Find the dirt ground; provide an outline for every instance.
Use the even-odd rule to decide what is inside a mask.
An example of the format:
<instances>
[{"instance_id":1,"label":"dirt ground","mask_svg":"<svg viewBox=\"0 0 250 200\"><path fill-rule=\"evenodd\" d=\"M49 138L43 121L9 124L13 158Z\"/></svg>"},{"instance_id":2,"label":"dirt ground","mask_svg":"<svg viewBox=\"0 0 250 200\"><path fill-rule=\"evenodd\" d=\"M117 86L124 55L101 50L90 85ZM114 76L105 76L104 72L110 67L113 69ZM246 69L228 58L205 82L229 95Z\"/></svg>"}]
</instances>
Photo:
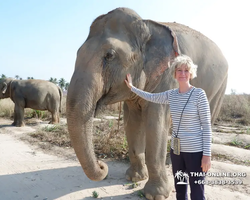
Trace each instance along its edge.
<instances>
[{"instance_id":1,"label":"dirt ground","mask_svg":"<svg viewBox=\"0 0 250 200\"><path fill-rule=\"evenodd\" d=\"M0 118L0 200L48 200L57 199L64 200L69 199L80 200L84 199L87 200L94 199L91 194L95 191L99 194L98 199L109 200L107 199L128 200L134 200L145 199L144 197L140 197L139 192L143 188L146 181L142 181L138 183L138 187L133 188L131 183L125 179L125 172L129 165L128 163L108 160L104 161L109 165L109 174L107 179L99 182L92 181L87 178L79 164L72 149L56 149L46 152L36 146L30 144L20 139L26 134L34 131L47 122L41 122L39 126L28 126L19 128L11 126L12 121ZM206 178L208 185L205 186L205 194L207 200L245 200L250 199L250 169L249 165L250 159L250 155L249 150L225 145L228 142L233 140L242 141L250 145L250 134L237 134L236 128L233 133L227 133L234 128L220 126L213 133L212 153L218 155L213 157L212 163L211 176ZM171 166L166 165L167 171L173 187L173 178L171 171ZM218 176L219 172L230 173L234 177L226 177ZM168 200L175 200L175 190L173 189ZM213 173L218 175L215 177L211 177ZM231 162L225 158L232 158Z\"/></svg>"}]
</instances>

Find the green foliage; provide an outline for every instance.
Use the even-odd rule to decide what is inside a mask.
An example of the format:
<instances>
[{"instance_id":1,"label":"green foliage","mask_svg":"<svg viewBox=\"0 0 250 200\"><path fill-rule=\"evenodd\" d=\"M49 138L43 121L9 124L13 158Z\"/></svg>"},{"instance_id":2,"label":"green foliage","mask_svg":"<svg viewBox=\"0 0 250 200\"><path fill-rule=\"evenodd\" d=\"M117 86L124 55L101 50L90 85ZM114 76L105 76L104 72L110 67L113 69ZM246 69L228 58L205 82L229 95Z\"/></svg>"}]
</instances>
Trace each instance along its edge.
<instances>
[{"instance_id":1,"label":"green foliage","mask_svg":"<svg viewBox=\"0 0 250 200\"><path fill-rule=\"evenodd\" d=\"M122 149L126 150L128 147L127 138L125 137L123 138Z\"/></svg>"},{"instance_id":2,"label":"green foliage","mask_svg":"<svg viewBox=\"0 0 250 200\"><path fill-rule=\"evenodd\" d=\"M62 90L66 90L67 92L69 85L68 81L67 83L66 80L64 78L60 78L58 81L57 78L52 78L52 77L48 80L51 82L59 86Z\"/></svg>"},{"instance_id":3,"label":"green foliage","mask_svg":"<svg viewBox=\"0 0 250 200\"><path fill-rule=\"evenodd\" d=\"M43 118L44 112L44 111L37 110L33 110L33 118L34 116L38 118Z\"/></svg>"},{"instance_id":4,"label":"green foliage","mask_svg":"<svg viewBox=\"0 0 250 200\"><path fill-rule=\"evenodd\" d=\"M109 128L112 128L113 124L113 120L109 120Z\"/></svg>"},{"instance_id":5,"label":"green foliage","mask_svg":"<svg viewBox=\"0 0 250 200\"><path fill-rule=\"evenodd\" d=\"M234 138L232 142L230 144L234 146L238 146L237 147L242 145L242 141L241 143L238 139Z\"/></svg>"},{"instance_id":6,"label":"green foliage","mask_svg":"<svg viewBox=\"0 0 250 200\"><path fill-rule=\"evenodd\" d=\"M98 198L99 194L95 191L92 192L92 197L94 198Z\"/></svg>"},{"instance_id":7,"label":"green foliage","mask_svg":"<svg viewBox=\"0 0 250 200\"><path fill-rule=\"evenodd\" d=\"M129 189L134 189L140 186L140 184L136 182L132 182L134 183L128 183L123 186L125 186Z\"/></svg>"},{"instance_id":8,"label":"green foliage","mask_svg":"<svg viewBox=\"0 0 250 200\"><path fill-rule=\"evenodd\" d=\"M52 78L52 77L48 80L51 82L57 85L58 83L57 78Z\"/></svg>"},{"instance_id":9,"label":"green foliage","mask_svg":"<svg viewBox=\"0 0 250 200\"><path fill-rule=\"evenodd\" d=\"M171 140L170 138L167 142L167 152L169 153L171 149Z\"/></svg>"},{"instance_id":10,"label":"green foliage","mask_svg":"<svg viewBox=\"0 0 250 200\"><path fill-rule=\"evenodd\" d=\"M35 118L42 119L51 118L51 113L48 111L35 110L33 109L27 108L26 107L24 116L28 118Z\"/></svg>"},{"instance_id":11,"label":"green foliage","mask_svg":"<svg viewBox=\"0 0 250 200\"><path fill-rule=\"evenodd\" d=\"M138 187L140 185L136 182L134 182L133 181L132 186L133 189Z\"/></svg>"},{"instance_id":12,"label":"green foliage","mask_svg":"<svg viewBox=\"0 0 250 200\"><path fill-rule=\"evenodd\" d=\"M69 85L68 81L66 84L65 82L65 89L67 92Z\"/></svg>"},{"instance_id":13,"label":"green foliage","mask_svg":"<svg viewBox=\"0 0 250 200\"><path fill-rule=\"evenodd\" d=\"M66 84L66 80L63 78L61 78L58 82L59 87L63 90L64 90Z\"/></svg>"},{"instance_id":14,"label":"green foliage","mask_svg":"<svg viewBox=\"0 0 250 200\"><path fill-rule=\"evenodd\" d=\"M234 138L233 141L229 142L228 145L229 145L237 147L246 149L250 149L250 144L245 144L241 141L240 141L236 138Z\"/></svg>"},{"instance_id":15,"label":"green foliage","mask_svg":"<svg viewBox=\"0 0 250 200\"><path fill-rule=\"evenodd\" d=\"M144 192L141 190L139 190L138 193L137 193L140 198L141 198L145 197Z\"/></svg>"},{"instance_id":16,"label":"green foliage","mask_svg":"<svg viewBox=\"0 0 250 200\"><path fill-rule=\"evenodd\" d=\"M43 130L47 132L54 132L58 130L59 130L59 125L48 125L44 127Z\"/></svg>"},{"instance_id":17,"label":"green foliage","mask_svg":"<svg viewBox=\"0 0 250 200\"><path fill-rule=\"evenodd\" d=\"M50 77L49 81L59 86L62 90L66 90L67 92L69 85L68 81L67 83L66 80L64 78L60 78L58 81L57 78ZM15 75L15 79L19 80L23 80L22 79L19 75ZM0 78L0 79L5 78L7 78L6 75L2 74ZM34 77L27 77L27 79L34 79Z\"/></svg>"}]
</instances>

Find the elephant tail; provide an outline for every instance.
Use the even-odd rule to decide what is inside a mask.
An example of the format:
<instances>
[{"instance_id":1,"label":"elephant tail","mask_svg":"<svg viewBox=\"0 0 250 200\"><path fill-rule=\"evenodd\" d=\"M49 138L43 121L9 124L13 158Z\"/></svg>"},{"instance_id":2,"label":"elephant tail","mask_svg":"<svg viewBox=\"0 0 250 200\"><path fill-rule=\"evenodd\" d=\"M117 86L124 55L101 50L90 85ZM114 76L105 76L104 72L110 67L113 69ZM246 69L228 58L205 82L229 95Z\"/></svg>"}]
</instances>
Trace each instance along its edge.
<instances>
[{"instance_id":1,"label":"elephant tail","mask_svg":"<svg viewBox=\"0 0 250 200\"><path fill-rule=\"evenodd\" d=\"M58 86L59 93L60 97L60 103L59 110L60 114L62 111L61 112L62 104L62 100L63 96L62 89Z\"/></svg>"}]
</instances>

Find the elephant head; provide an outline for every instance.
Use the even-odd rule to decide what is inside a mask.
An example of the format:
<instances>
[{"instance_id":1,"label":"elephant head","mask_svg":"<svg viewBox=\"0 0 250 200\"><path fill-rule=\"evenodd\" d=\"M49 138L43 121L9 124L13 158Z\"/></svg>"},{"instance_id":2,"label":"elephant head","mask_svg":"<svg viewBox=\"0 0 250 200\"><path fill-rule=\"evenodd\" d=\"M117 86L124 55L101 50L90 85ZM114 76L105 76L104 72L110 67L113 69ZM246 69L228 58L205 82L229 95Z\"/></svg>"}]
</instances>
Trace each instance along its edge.
<instances>
[{"instance_id":1,"label":"elephant head","mask_svg":"<svg viewBox=\"0 0 250 200\"><path fill-rule=\"evenodd\" d=\"M133 84L137 87L148 91L152 91L157 87L163 73L168 70L171 61L179 52L176 38L173 32L165 26L149 20L143 20L132 10L125 8L118 8L105 15L102 15L95 19L90 28L90 32L85 42L78 50L75 65L75 69L69 85L67 99L67 120L69 133L73 147L85 173L92 180L101 180L106 177L108 170L107 165L101 161L98 161L95 156L92 141L92 122L93 118L102 105L112 104L121 101L131 100L134 96L124 82L126 74L130 73L133 78Z\"/></svg>"},{"instance_id":2,"label":"elephant head","mask_svg":"<svg viewBox=\"0 0 250 200\"><path fill-rule=\"evenodd\" d=\"M0 79L0 91L1 89L0 99L5 98L11 97L10 96L10 92L12 91L8 90L10 91L6 91L11 88L11 84L13 80L11 79Z\"/></svg>"}]
</instances>

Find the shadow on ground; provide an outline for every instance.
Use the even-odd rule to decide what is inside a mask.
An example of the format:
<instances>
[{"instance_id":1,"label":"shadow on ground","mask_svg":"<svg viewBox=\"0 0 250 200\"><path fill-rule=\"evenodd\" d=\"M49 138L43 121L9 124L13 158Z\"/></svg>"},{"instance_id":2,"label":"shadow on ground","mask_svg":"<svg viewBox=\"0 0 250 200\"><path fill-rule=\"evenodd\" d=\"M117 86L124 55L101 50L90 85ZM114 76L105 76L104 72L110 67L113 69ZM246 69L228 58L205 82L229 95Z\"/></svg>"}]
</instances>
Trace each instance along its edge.
<instances>
[{"instance_id":1,"label":"shadow on ground","mask_svg":"<svg viewBox=\"0 0 250 200\"><path fill-rule=\"evenodd\" d=\"M77 199L73 197L78 193L76 197L79 197L79 192L82 193L82 199L93 199L92 194L93 191L96 191L96 188L101 188L101 190L96 192L101 193L113 188L111 187L119 185L126 191L126 186L129 182L125 180L125 176L117 171L112 172L105 180L99 182L95 182L88 179L80 166L73 166L71 167L45 170L13 174L4 175L0 175L0 190L1 198L6 200L11 199L11 200L16 199L37 199L41 200L58 199ZM112 199L109 197L114 197L117 199L123 199L127 198L131 199L131 195L136 195L136 191L133 190L127 194L117 196L115 190L113 196L108 196L102 197L102 199ZM113 162L108 163L110 169L112 169Z\"/></svg>"}]
</instances>

